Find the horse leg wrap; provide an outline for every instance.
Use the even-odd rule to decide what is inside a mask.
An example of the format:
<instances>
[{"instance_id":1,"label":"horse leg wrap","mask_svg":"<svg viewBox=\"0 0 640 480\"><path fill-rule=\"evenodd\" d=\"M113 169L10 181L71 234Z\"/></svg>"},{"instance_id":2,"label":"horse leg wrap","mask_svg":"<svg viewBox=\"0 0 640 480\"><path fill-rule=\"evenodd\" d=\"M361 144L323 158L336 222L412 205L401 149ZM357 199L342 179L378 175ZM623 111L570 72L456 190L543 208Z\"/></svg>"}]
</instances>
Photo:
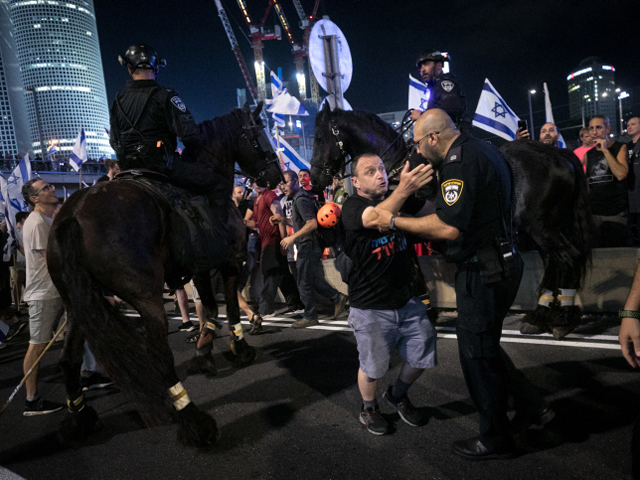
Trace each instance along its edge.
<instances>
[{"instance_id":1,"label":"horse leg wrap","mask_svg":"<svg viewBox=\"0 0 640 480\"><path fill-rule=\"evenodd\" d=\"M208 321L207 321L204 326L204 327L211 335L215 336L215 331L217 327L217 326L214 322Z\"/></svg>"},{"instance_id":2,"label":"horse leg wrap","mask_svg":"<svg viewBox=\"0 0 640 480\"><path fill-rule=\"evenodd\" d=\"M231 327L236 340L242 340L244 337L243 329L242 325L239 321L238 323L232 326Z\"/></svg>"},{"instance_id":3,"label":"horse leg wrap","mask_svg":"<svg viewBox=\"0 0 640 480\"><path fill-rule=\"evenodd\" d=\"M554 297L553 292L550 290L546 290L545 288L539 298L538 305L540 305L546 307L551 307L552 301L553 303Z\"/></svg>"},{"instance_id":4,"label":"horse leg wrap","mask_svg":"<svg viewBox=\"0 0 640 480\"><path fill-rule=\"evenodd\" d=\"M575 301L576 289L566 289L560 288L559 291L560 292L557 298L560 303L560 306L563 307L573 306Z\"/></svg>"},{"instance_id":5,"label":"horse leg wrap","mask_svg":"<svg viewBox=\"0 0 640 480\"><path fill-rule=\"evenodd\" d=\"M69 413L78 413L84 409L86 405L84 399L84 395L82 392L73 400L67 398L67 405Z\"/></svg>"},{"instance_id":6,"label":"horse leg wrap","mask_svg":"<svg viewBox=\"0 0 640 480\"><path fill-rule=\"evenodd\" d=\"M174 408L178 411L184 409L187 405L191 403L188 395L180 381L177 384L169 388L169 394L172 400Z\"/></svg>"}]
</instances>

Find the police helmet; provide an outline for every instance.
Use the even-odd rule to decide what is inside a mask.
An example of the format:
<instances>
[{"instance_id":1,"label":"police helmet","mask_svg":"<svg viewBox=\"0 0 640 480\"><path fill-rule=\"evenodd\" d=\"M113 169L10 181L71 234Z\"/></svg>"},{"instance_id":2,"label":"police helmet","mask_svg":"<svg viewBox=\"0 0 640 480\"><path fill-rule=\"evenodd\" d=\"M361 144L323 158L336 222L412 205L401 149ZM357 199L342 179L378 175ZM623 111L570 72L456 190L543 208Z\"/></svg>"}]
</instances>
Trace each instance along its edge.
<instances>
[{"instance_id":1,"label":"police helmet","mask_svg":"<svg viewBox=\"0 0 640 480\"><path fill-rule=\"evenodd\" d=\"M118 59L121 65L129 67L133 70L138 69L152 69L157 73L160 66L166 66L166 60L158 58L156 51L150 46L142 44L133 45L128 48L124 56L118 56Z\"/></svg>"},{"instance_id":2,"label":"police helmet","mask_svg":"<svg viewBox=\"0 0 640 480\"><path fill-rule=\"evenodd\" d=\"M435 50L427 49L417 58L416 63L416 67L420 68L421 64L430 61L439 62L443 63L450 60L448 54Z\"/></svg>"}]
</instances>

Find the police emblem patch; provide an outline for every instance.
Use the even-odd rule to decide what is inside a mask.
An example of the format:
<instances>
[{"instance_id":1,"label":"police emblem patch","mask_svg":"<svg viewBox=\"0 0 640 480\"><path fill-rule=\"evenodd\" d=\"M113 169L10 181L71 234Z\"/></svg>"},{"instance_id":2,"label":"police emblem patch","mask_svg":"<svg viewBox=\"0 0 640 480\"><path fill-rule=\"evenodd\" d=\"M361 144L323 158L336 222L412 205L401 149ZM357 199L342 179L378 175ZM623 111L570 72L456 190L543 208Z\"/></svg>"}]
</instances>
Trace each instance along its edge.
<instances>
[{"instance_id":1,"label":"police emblem patch","mask_svg":"<svg viewBox=\"0 0 640 480\"><path fill-rule=\"evenodd\" d=\"M463 189L463 182L459 180L455 179L444 181L441 186L443 197L447 205L450 206L454 205L460 197Z\"/></svg>"},{"instance_id":2,"label":"police emblem patch","mask_svg":"<svg viewBox=\"0 0 640 480\"><path fill-rule=\"evenodd\" d=\"M187 109L185 105L182 101L178 96L175 96L171 98L171 102L173 103L175 107L182 111L184 114L187 110Z\"/></svg>"},{"instance_id":3,"label":"police emblem patch","mask_svg":"<svg viewBox=\"0 0 640 480\"><path fill-rule=\"evenodd\" d=\"M446 80L445 80L441 82L441 84L442 88L447 92L451 92L453 89L455 85L452 81Z\"/></svg>"}]
</instances>

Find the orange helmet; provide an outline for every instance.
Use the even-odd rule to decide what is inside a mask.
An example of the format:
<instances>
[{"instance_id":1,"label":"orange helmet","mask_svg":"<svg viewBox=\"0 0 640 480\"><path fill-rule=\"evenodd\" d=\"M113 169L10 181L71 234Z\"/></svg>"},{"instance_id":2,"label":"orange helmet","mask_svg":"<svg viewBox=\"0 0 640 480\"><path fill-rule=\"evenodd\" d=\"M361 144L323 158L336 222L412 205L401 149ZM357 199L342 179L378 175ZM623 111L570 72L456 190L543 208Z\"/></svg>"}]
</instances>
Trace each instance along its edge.
<instances>
[{"instance_id":1,"label":"orange helmet","mask_svg":"<svg viewBox=\"0 0 640 480\"><path fill-rule=\"evenodd\" d=\"M317 220L320 226L326 228L330 228L336 225L341 214L341 210L339 206L335 203L329 202L320 208L317 214Z\"/></svg>"}]
</instances>

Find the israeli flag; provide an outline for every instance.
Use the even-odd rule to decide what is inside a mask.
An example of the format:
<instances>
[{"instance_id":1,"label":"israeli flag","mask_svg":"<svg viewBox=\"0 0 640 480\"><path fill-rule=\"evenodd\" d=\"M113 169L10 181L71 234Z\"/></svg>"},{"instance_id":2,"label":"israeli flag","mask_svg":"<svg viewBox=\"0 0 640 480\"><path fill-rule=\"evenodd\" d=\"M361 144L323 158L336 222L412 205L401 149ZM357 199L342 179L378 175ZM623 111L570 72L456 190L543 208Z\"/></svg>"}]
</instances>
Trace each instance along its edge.
<instances>
[{"instance_id":1,"label":"israeli flag","mask_svg":"<svg viewBox=\"0 0 640 480\"><path fill-rule=\"evenodd\" d=\"M506 139L507 140L514 140L518 127L519 118L511 109L495 89L487 78L485 81L473 121L473 125Z\"/></svg>"},{"instance_id":2,"label":"israeli flag","mask_svg":"<svg viewBox=\"0 0 640 480\"><path fill-rule=\"evenodd\" d=\"M70 156L69 160L69 164L73 167L75 171L79 171L79 170L84 162L87 161L87 151L85 134L83 128L81 128Z\"/></svg>"},{"instance_id":3,"label":"israeli flag","mask_svg":"<svg viewBox=\"0 0 640 480\"><path fill-rule=\"evenodd\" d=\"M308 113L301 104L300 101L288 93L282 82L276 74L271 70L271 78L272 98L266 102L268 106L267 110L272 113L282 115L281 120L283 124L278 126L284 126L284 115L299 115L301 116L308 115ZM278 122L278 120L274 115L274 121Z\"/></svg>"},{"instance_id":4,"label":"israeli flag","mask_svg":"<svg viewBox=\"0 0 640 480\"><path fill-rule=\"evenodd\" d=\"M543 88L545 96L545 109L546 123L552 123L555 125L549 94L548 88L546 82L543 83ZM558 148L567 148L566 143L563 138L556 125Z\"/></svg>"},{"instance_id":5,"label":"israeli flag","mask_svg":"<svg viewBox=\"0 0 640 480\"><path fill-rule=\"evenodd\" d=\"M15 216L18 211L28 211L28 207L22 195L22 186L31 179L31 167L28 152L20 163L14 170L7 180L0 180L0 188L5 206L4 211L8 229L8 237L3 254L3 259L5 262L9 261L16 247L15 242Z\"/></svg>"},{"instance_id":6,"label":"israeli flag","mask_svg":"<svg viewBox=\"0 0 640 480\"><path fill-rule=\"evenodd\" d=\"M278 141L281 148L277 152L278 156L280 159L283 170L292 170L296 172L304 168L310 170L310 164L303 159L282 137L278 136L279 138L271 137L271 141L275 151L278 150Z\"/></svg>"},{"instance_id":7,"label":"israeli flag","mask_svg":"<svg viewBox=\"0 0 640 480\"><path fill-rule=\"evenodd\" d=\"M271 85L272 99L266 99L265 103L269 106L276 102L275 101L279 94L283 93L287 93L287 90L280 79L273 70L270 74L271 80ZM272 113L272 119L277 127L284 128L286 123L284 114Z\"/></svg>"},{"instance_id":8,"label":"israeli flag","mask_svg":"<svg viewBox=\"0 0 640 480\"><path fill-rule=\"evenodd\" d=\"M58 150L55 144L52 142L50 146L47 150L47 155L50 155L48 156L55 154Z\"/></svg>"},{"instance_id":9,"label":"israeli flag","mask_svg":"<svg viewBox=\"0 0 640 480\"><path fill-rule=\"evenodd\" d=\"M416 109L423 111L427 111L430 95L430 91L426 84L415 78L411 75L409 75L409 84L408 107L409 110Z\"/></svg>"}]
</instances>

